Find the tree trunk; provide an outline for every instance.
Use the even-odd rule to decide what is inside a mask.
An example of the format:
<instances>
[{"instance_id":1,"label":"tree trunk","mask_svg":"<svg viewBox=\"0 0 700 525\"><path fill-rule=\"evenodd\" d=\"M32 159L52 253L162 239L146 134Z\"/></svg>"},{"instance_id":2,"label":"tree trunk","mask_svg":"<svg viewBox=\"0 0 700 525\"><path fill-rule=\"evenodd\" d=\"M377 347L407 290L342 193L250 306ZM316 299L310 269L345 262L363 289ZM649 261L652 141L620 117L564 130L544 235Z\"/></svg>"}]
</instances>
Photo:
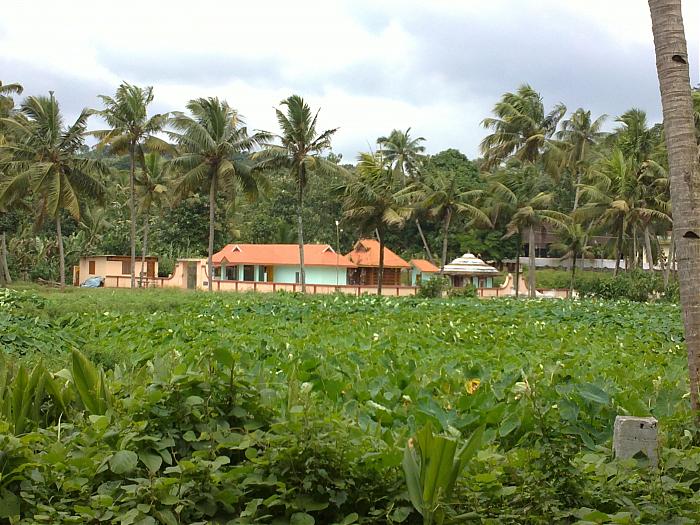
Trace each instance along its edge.
<instances>
[{"instance_id":1,"label":"tree trunk","mask_svg":"<svg viewBox=\"0 0 700 525\"><path fill-rule=\"evenodd\" d=\"M668 290L670 275L673 263L674 255L674 239L672 234L671 239L671 244L669 248L669 253L666 262L664 270L664 291Z\"/></svg>"},{"instance_id":2,"label":"tree trunk","mask_svg":"<svg viewBox=\"0 0 700 525\"><path fill-rule=\"evenodd\" d=\"M646 252L646 256L649 267L649 271L653 273L654 271L654 266L653 253L651 243L651 237L648 226L644 229L644 242L645 240L644 248Z\"/></svg>"},{"instance_id":3,"label":"tree trunk","mask_svg":"<svg viewBox=\"0 0 700 525\"><path fill-rule=\"evenodd\" d=\"M631 255L629 258L629 263L631 264L625 266L630 266L625 270L635 270L637 266L637 234L636 229L634 226L632 229L632 240Z\"/></svg>"},{"instance_id":4,"label":"tree trunk","mask_svg":"<svg viewBox=\"0 0 700 525\"><path fill-rule=\"evenodd\" d=\"M444 222L443 237L442 255L441 262L441 271L445 267L447 255L448 243L448 237L450 222L451 222L452 210L448 208Z\"/></svg>"},{"instance_id":5,"label":"tree trunk","mask_svg":"<svg viewBox=\"0 0 700 525\"><path fill-rule=\"evenodd\" d=\"M305 264L304 259L304 248L303 225L302 213L303 209L303 187L302 182L304 179L304 173L305 169L303 163L299 166L298 195L298 207L297 211L298 227L299 259L300 257L300 269L299 276L300 274L301 292L306 294Z\"/></svg>"},{"instance_id":6,"label":"tree trunk","mask_svg":"<svg viewBox=\"0 0 700 525\"><path fill-rule=\"evenodd\" d=\"M574 251L572 262L571 274L571 278L569 294L569 298L573 300L573 296L575 284L575 280L576 264L577 255Z\"/></svg>"},{"instance_id":7,"label":"tree trunk","mask_svg":"<svg viewBox=\"0 0 700 525\"><path fill-rule=\"evenodd\" d=\"M536 270L535 268L536 264L535 251L535 232L533 226L529 226L529 259L528 278L529 298L536 298L536 288L535 290L536 283L535 274Z\"/></svg>"},{"instance_id":8,"label":"tree trunk","mask_svg":"<svg viewBox=\"0 0 700 525\"><path fill-rule=\"evenodd\" d=\"M214 245L215 223L216 200L217 184L217 177L216 173L217 167L215 167L214 172L212 176L210 188L209 203L210 207L209 214L209 229L208 250L207 273L208 291L212 292L213 265L212 261Z\"/></svg>"},{"instance_id":9,"label":"tree trunk","mask_svg":"<svg viewBox=\"0 0 700 525\"><path fill-rule=\"evenodd\" d=\"M56 218L56 226L57 240L59 255L59 280L61 292L65 290L65 262L64 249L62 235L60 213L60 209Z\"/></svg>"},{"instance_id":10,"label":"tree trunk","mask_svg":"<svg viewBox=\"0 0 700 525\"><path fill-rule=\"evenodd\" d=\"M620 263L622 252L622 230L618 230L618 235L615 246L616 254L616 259L614 271L613 275L614 277L618 275L620 268Z\"/></svg>"},{"instance_id":11,"label":"tree trunk","mask_svg":"<svg viewBox=\"0 0 700 525\"><path fill-rule=\"evenodd\" d=\"M379 266L378 275L377 294L381 296L382 292L383 281L384 271L384 239L383 232L380 233L377 229L377 234L379 238Z\"/></svg>"},{"instance_id":12,"label":"tree trunk","mask_svg":"<svg viewBox=\"0 0 700 525\"><path fill-rule=\"evenodd\" d=\"M135 144L130 144L130 173L129 178L130 194L129 199L130 221L130 264L131 288L135 288L136 283L135 278L136 250L136 225L135 202Z\"/></svg>"},{"instance_id":13,"label":"tree trunk","mask_svg":"<svg viewBox=\"0 0 700 525\"><path fill-rule=\"evenodd\" d=\"M4 285L13 283L10 274L8 264L8 254L6 240L6 234L7 233L3 232L0 241L0 257L1 261L0 274L0 280Z\"/></svg>"},{"instance_id":14,"label":"tree trunk","mask_svg":"<svg viewBox=\"0 0 700 525\"><path fill-rule=\"evenodd\" d=\"M576 187L574 201L573 208L572 212L575 212L577 210L580 197L580 188L581 178L581 174L577 169L576 178Z\"/></svg>"},{"instance_id":15,"label":"tree trunk","mask_svg":"<svg viewBox=\"0 0 700 525\"><path fill-rule=\"evenodd\" d=\"M521 235L517 235L517 241L515 271L515 295L516 299L519 298L520 269L520 264L521 242Z\"/></svg>"},{"instance_id":16,"label":"tree trunk","mask_svg":"<svg viewBox=\"0 0 700 525\"><path fill-rule=\"evenodd\" d=\"M141 266L139 276L139 287L143 286L144 267L145 268L148 247L149 220L149 212L147 209L145 213L144 227L144 231L142 251Z\"/></svg>"},{"instance_id":17,"label":"tree trunk","mask_svg":"<svg viewBox=\"0 0 700 525\"><path fill-rule=\"evenodd\" d=\"M428 245L425 237L420 223L418 219L414 219L425 250L428 257L431 263L435 264L435 261Z\"/></svg>"},{"instance_id":18,"label":"tree trunk","mask_svg":"<svg viewBox=\"0 0 700 525\"><path fill-rule=\"evenodd\" d=\"M680 0L649 0L656 57L656 62L661 94L669 169L671 199L673 208L673 225L678 263L678 274L689 369L691 407L696 413L700 407L699 387L700 373L700 178L695 137L687 50L684 32Z\"/></svg>"}]
</instances>

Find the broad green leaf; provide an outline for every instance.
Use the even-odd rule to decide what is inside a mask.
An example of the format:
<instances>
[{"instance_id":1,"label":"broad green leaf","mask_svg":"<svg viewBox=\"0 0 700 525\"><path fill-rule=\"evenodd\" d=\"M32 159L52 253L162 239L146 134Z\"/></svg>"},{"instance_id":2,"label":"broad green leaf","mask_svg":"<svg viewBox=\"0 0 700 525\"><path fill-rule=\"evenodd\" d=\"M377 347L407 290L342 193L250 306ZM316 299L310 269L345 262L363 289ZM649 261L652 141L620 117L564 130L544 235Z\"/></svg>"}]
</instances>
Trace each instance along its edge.
<instances>
[{"instance_id":1,"label":"broad green leaf","mask_svg":"<svg viewBox=\"0 0 700 525\"><path fill-rule=\"evenodd\" d=\"M110 470L116 474L123 474L131 472L137 467L138 457L135 452L127 450L122 450L115 453L109 460Z\"/></svg>"}]
</instances>

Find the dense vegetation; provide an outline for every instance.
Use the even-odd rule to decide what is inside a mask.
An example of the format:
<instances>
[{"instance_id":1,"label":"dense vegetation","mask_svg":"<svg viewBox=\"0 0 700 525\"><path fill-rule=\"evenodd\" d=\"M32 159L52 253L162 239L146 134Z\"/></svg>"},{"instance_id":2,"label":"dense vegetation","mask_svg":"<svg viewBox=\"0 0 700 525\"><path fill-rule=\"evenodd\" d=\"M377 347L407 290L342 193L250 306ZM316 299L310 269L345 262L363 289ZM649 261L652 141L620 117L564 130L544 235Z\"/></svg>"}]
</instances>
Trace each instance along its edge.
<instances>
[{"instance_id":1,"label":"dense vegetation","mask_svg":"<svg viewBox=\"0 0 700 525\"><path fill-rule=\"evenodd\" d=\"M696 523L700 518L698 465L700 454L688 404L686 369L678 306L664 303L394 299L371 297L215 294L162 291L78 290L67 294L4 291L0 299L0 331L4 356L0 381L0 515L14 523L274 523L281 524L422 523L411 502L401 464L407 441L428 422L439 433L464 439L485 425L484 440L441 509L461 523ZM615 461L609 452L613 418L626 413L658 417L662 438L660 470L646 469L643 460Z\"/></svg>"},{"instance_id":2,"label":"dense vegetation","mask_svg":"<svg viewBox=\"0 0 700 525\"><path fill-rule=\"evenodd\" d=\"M432 155L425 154L425 139L399 129L377 139L377 152L360 154L357 165L347 164L330 149L335 130L315 130L316 114L298 95L284 100L277 111L280 133L250 132L235 108L216 98L191 100L185 112L149 116L148 107L155 97L153 90L123 83L113 96L101 96L103 108L84 111L73 125L64 123L55 97L28 97L17 106L14 97L22 92L21 84L0 84L0 233L7 235L7 272L0 259L0 280L8 278L60 280L61 260L66 259L66 273L81 254L153 252L162 258L161 272L167 273L178 256L201 256L227 242L294 242L302 240L335 244L335 220L341 220L340 245L346 251L360 235L376 235L402 255L429 257L439 263L467 250L497 262L522 252L522 245L534 257L534 233L545 229L558 237L550 246L550 254L574 261L583 256L606 256L625 261L627 268L639 267L642 255L667 269L671 267L657 240L671 229L666 156L662 126L649 124L643 109L630 109L606 126L607 116L596 116L581 108L570 112L560 104L548 110L539 94L527 84L503 96L483 123L488 132L481 145L482 158L470 160L454 148ZM88 132L87 121L97 113L108 129ZM700 91L693 93L700 141ZM95 146L87 146L88 135L100 140Z\"/></svg>"}]
</instances>

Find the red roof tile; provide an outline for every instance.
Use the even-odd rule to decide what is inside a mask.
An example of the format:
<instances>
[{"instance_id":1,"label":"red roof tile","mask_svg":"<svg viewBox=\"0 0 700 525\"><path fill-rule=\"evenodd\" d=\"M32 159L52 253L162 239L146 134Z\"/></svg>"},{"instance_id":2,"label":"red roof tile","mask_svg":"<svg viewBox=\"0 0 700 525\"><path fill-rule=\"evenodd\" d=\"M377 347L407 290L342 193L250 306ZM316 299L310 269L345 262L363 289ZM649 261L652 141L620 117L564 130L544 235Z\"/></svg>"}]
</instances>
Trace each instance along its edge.
<instances>
[{"instance_id":1,"label":"red roof tile","mask_svg":"<svg viewBox=\"0 0 700 525\"><path fill-rule=\"evenodd\" d=\"M423 273L435 273L439 272L439 268L429 261L424 259L413 259L409 262Z\"/></svg>"},{"instance_id":2,"label":"red roof tile","mask_svg":"<svg viewBox=\"0 0 700 525\"><path fill-rule=\"evenodd\" d=\"M296 266L300 265L299 250L298 244L228 244L221 250L213 255L213 263L218 266L225 258L227 265L237 264L264 265L287 265ZM305 258L305 266L327 266L356 267L345 255L337 254L330 245L312 244L305 244L304 254Z\"/></svg>"},{"instance_id":3,"label":"red roof tile","mask_svg":"<svg viewBox=\"0 0 700 525\"><path fill-rule=\"evenodd\" d=\"M358 266L371 267L379 267L379 241L372 239L362 239L356 243L353 250L346 255L350 260ZM384 247L384 267L410 268L410 265L404 260L386 247Z\"/></svg>"}]
</instances>

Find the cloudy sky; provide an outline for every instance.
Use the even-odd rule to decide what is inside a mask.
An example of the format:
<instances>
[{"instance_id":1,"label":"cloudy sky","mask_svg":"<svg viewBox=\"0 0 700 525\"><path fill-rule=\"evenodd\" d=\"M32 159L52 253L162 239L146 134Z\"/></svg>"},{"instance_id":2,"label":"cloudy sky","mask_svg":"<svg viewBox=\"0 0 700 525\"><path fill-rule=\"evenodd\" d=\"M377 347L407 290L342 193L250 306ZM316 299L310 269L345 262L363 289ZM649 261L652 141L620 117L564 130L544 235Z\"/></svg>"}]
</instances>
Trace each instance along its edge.
<instances>
[{"instance_id":1,"label":"cloudy sky","mask_svg":"<svg viewBox=\"0 0 700 525\"><path fill-rule=\"evenodd\" d=\"M321 107L320 127L340 127L333 148L349 160L394 128L412 127L416 135L425 136L429 153L454 146L473 158L485 130L479 125L502 93L527 82L541 92L548 107L557 102L615 116L634 106L646 109L652 121L659 121L661 113L648 6L645 0L422 0L271 1L243 2L121 0L117 3L77 1L4 1L0 22L0 81L23 83L27 94L44 94L53 88L67 115L74 117L83 106L99 107L98 94L111 94L122 80L155 87L154 112L182 109L187 100L205 95L224 98L244 115L250 127L277 131L273 108L292 92L303 95L314 108ZM683 1L693 84L699 83L700 9L696 0Z\"/></svg>"}]
</instances>

